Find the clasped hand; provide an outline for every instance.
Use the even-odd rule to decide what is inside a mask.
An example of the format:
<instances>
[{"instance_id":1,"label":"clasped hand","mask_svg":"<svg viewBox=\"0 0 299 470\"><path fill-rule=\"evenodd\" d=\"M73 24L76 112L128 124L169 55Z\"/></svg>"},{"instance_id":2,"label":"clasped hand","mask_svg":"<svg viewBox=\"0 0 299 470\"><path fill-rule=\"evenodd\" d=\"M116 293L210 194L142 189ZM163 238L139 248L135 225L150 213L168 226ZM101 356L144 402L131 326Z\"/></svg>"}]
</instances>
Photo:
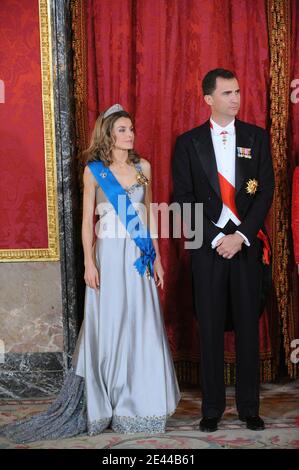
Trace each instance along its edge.
<instances>
[{"instance_id":1,"label":"clasped hand","mask_svg":"<svg viewBox=\"0 0 299 470\"><path fill-rule=\"evenodd\" d=\"M216 248L217 253L221 256L227 259L231 259L235 254L241 250L244 239L240 234L236 233L228 235L226 235L219 240L217 241Z\"/></svg>"}]
</instances>

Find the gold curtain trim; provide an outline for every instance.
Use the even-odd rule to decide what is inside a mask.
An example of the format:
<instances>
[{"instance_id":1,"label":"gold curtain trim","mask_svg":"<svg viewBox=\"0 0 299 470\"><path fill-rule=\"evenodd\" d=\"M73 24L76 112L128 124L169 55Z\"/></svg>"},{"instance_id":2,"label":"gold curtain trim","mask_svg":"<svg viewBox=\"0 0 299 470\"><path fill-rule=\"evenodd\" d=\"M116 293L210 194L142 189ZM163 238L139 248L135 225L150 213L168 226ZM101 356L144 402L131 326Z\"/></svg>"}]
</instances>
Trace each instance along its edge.
<instances>
[{"instance_id":1,"label":"gold curtain trim","mask_svg":"<svg viewBox=\"0 0 299 470\"><path fill-rule=\"evenodd\" d=\"M199 362L185 361L174 361L175 368L178 380L180 384L189 385L200 385L200 371ZM277 372L275 363L271 357L271 359L260 360L260 382L270 382L275 380ZM234 385L236 380L236 367L235 363L229 363L225 362L224 367L224 373L225 385Z\"/></svg>"},{"instance_id":2,"label":"gold curtain trim","mask_svg":"<svg viewBox=\"0 0 299 470\"><path fill-rule=\"evenodd\" d=\"M85 0L72 0L71 3L72 27L73 35L72 40L72 44L74 55L73 73L74 79L75 114L77 143L77 148L80 154L83 150L87 148L88 142L88 129L87 106L87 48L86 43L87 39L86 32L86 12L87 6Z\"/></svg>"},{"instance_id":3,"label":"gold curtain trim","mask_svg":"<svg viewBox=\"0 0 299 470\"><path fill-rule=\"evenodd\" d=\"M290 75L290 49L291 37L290 0L268 0L268 21L270 48L270 94L271 144L276 186L273 203L272 223L273 243L273 274L278 310L281 320L286 365L290 376L294 379L298 374L298 368L290 360L290 342L295 336L295 327L292 306L292 295L289 276L290 268L289 264L290 250L290 232L291 198L290 186L288 178L287 133L289 105Z\"/></svg>"},{"instance_id":4,"label":"gold curtain trim","mask_svg":"<svg viewBox=\"0 0 299 470\"><path fill-rule=\"evenodd\" d=\"M72 33L73 65L74 91L75 107L75 118L76 140L77 153L78 183L81 196L79 209L80 213L80 217L82 220L83 208L83 176L82 153L88 146L88 112L87 108L88 96L88 90L87 79L88 75L87 68L87 41L86 20L87 4L86 0L71 0Z\"/></svg>"}]
</instances>

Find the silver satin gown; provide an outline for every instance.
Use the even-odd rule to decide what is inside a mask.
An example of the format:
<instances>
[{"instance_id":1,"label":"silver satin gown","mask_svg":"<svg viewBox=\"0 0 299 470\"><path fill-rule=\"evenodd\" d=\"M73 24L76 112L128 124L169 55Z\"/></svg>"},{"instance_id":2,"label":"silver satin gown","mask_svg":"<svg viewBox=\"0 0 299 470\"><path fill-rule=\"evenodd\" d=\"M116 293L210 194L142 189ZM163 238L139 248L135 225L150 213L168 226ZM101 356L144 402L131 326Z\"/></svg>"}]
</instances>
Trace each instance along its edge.
<instances>
[{"instance_id":1,"label":"silver satin gown","mask_svg":"<svg viewBox=\"0 0 299 470\"><path fill-rule=\"evenodd\" d=\"M72 362L73 366L68 372L59 395L47 411L28 419L7 425L0 432L15 441L20 442L68 437L86 432L90 435L98 434L110 427L117 433L134 433L138 432L157 433L165 431L167 417L171 415L175 410L180 398L180 394L164 325L158 292L154 280L139 275L133 263L140 255L140 250L128 234L99 186L96 195L99 218L96 228L99 233L95 246L95 257L100 276L100 287L99 292L86 286L84 316ZM144 214L139 204L144 203L145 187L137 183L126 190L139 216L144 219ZM118 231L115 237L115 226Z\"/></svg>"}]
</instances>

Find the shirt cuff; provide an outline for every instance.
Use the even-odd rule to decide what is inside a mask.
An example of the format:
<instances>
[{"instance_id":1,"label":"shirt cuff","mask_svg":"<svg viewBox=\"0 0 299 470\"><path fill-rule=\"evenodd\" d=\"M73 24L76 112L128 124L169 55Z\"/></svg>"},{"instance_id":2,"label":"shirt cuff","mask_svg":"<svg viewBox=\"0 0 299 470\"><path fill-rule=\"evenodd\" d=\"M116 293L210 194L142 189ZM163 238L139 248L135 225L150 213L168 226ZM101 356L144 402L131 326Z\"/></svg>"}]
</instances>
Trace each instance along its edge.
<instances>
[{"instance_id":1,"label":"shirt cuff","mask_svg":"<svg viewBox=\"0 0 299 470\"><path fill-rule=\"evenodd\" d=\"M247 238L242 232L238 231L234 232L237 233L243 237L244 238L244 242L246 246L250 246L250 244Z\"/></svg>"},{"instance_id":2,"label":"shirt cuff","mask_svg":"<svg viewBox=\"0 0 299 470\"><path fill-rule=\"evenodd\" d=\"M225 236L221 231L212 241L211 244L211 248L214 249L216 248L216 244L219 239Z\"/></svg>"}]
</instances>

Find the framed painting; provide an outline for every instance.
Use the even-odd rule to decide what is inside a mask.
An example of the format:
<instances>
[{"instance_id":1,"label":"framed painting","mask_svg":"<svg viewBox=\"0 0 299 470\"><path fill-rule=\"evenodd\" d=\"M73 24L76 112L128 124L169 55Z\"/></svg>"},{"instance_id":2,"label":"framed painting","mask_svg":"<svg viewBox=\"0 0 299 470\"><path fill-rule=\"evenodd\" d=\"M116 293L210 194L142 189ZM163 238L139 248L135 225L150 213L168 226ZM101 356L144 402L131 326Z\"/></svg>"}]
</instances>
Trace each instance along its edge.
<instances>
[{"instance_id":1,"label":"framed painting","mask_svg":"<svg viewBox=\"0 0 299 470\"><path fill-rule=\"evenodd\" d=\"M59 260L59 247L55 137L52 55L50 7L48 0L2 0L0 14L0 162L0 261L5 262Z\"/></svg>"}]
</instances>

